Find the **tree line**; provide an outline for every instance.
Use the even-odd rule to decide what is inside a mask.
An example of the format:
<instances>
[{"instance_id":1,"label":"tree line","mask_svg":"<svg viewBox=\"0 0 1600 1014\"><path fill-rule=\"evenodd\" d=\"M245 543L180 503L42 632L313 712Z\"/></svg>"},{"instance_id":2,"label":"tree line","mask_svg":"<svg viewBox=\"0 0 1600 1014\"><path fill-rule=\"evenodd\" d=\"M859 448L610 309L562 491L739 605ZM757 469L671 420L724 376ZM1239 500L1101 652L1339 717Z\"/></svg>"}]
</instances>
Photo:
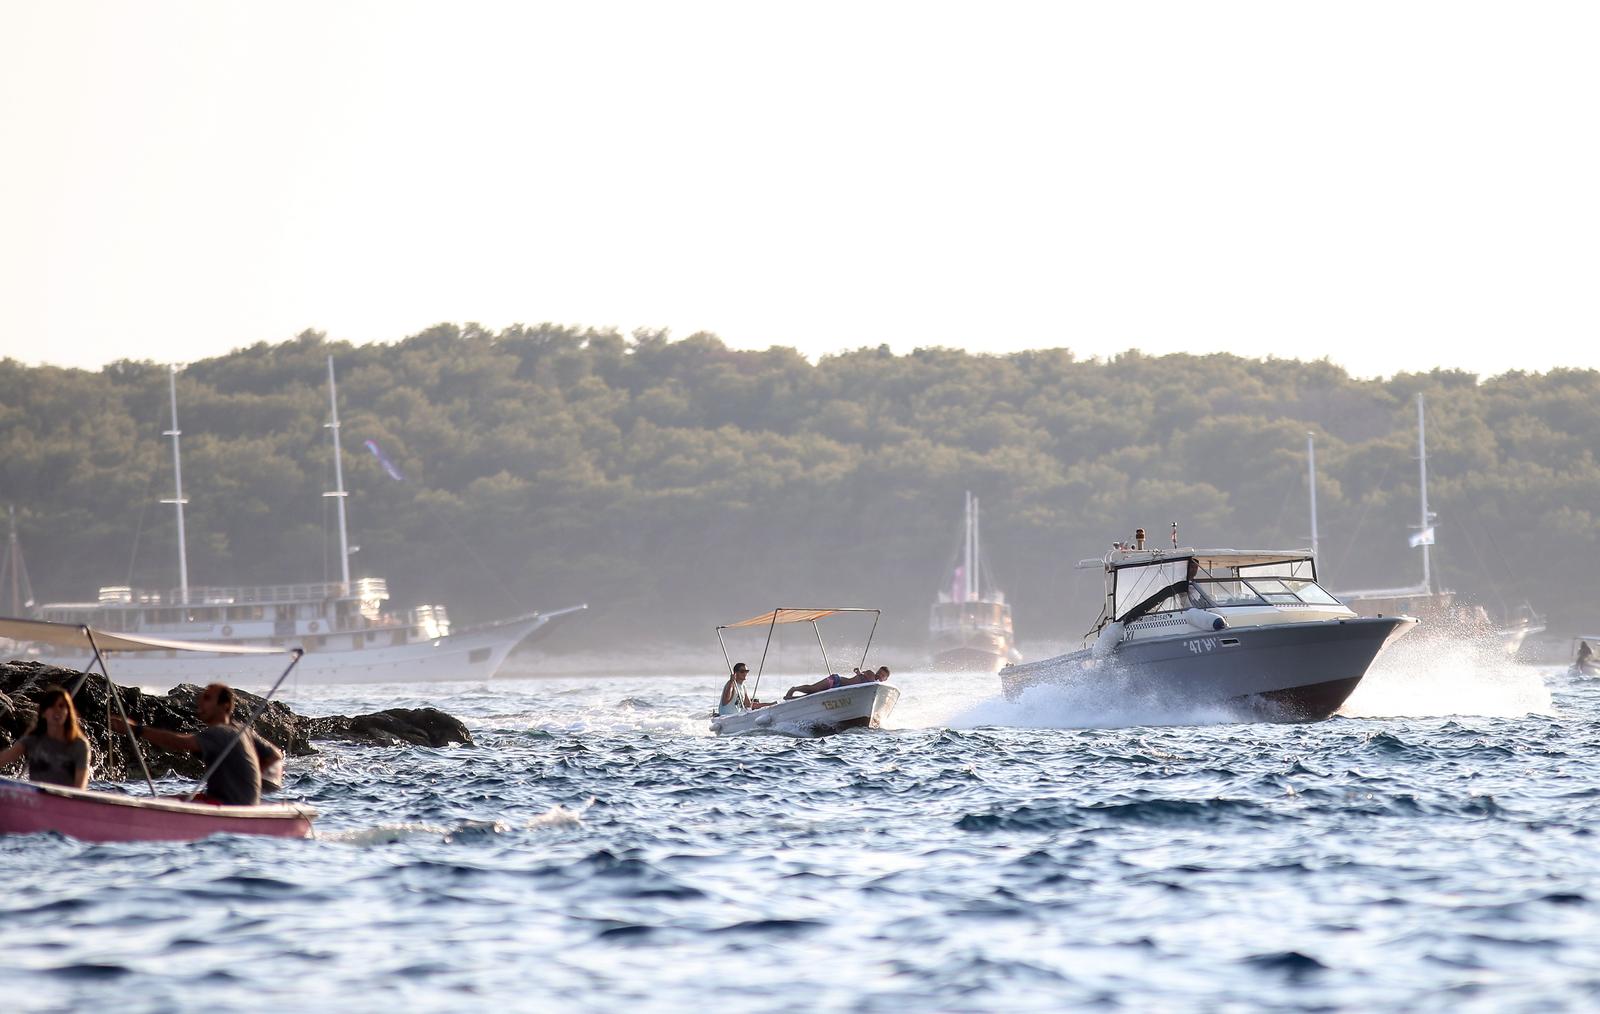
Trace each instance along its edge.
<instances>
[{"instance_id":1,"label":"tree line","mask_svg":"<svg viewBox=\"0 0 1600 1014\"><path fill-rule=\"evenodd\" d=\"M1414 395L1427 396L1430 504L1438 516L1435 568L1442 583L1497 613L1528 601L1561 629L1592 625L1600 488L1600 372L1579 369L1482 377L1453 370L1363 380L1326 361L1256 360L1223 354L1081 358L1062 348L991 356L944 348L863 348L810 361L792 349L734 350L715 337L542 325L491 331L471 325L440 325L394 343L353 346L313 332L190 364L177 375L191 584L233 584L334 579L338 573L328 421L326 357L336 362L355 575L386 576L397 603L446 602L458 623L587 601L592 611L558 636L567 647L710 639L711 626L780 605L851 604L884 608L884 636L914 644L957 549L964 489L982 498L984 550L1025 638L1064 639L1081 634L1099 607L1100 575L1074 568L1142 525L1161 541L1175 520L1185 545L1294 548L1309 545L1306 436L1315 436L1322 578L1333 589L1414 584L1421 561L1406 543L1419 514ZM38 601L89 600L101 584L176 587L176 527L172 516L167 367L130 358L94 372L0 361L0 488L15 515ZM363 444L377 443L404 478L393 480Z\"/></svg>"}]
</instances>

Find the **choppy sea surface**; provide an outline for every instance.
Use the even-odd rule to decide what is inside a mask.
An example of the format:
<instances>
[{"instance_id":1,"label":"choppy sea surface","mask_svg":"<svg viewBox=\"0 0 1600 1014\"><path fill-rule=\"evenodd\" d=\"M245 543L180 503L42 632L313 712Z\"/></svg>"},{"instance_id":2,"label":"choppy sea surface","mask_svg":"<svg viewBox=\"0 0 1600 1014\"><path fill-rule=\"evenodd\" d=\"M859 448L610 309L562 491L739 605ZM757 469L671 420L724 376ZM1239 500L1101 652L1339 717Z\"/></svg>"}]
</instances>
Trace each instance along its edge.
<instances>
[{"instance_id":1,"label":"choppy sea surface","mask_svg":"<svg viewBox=\"0 0 1600 1014\"><path fill-rule=\"evenodd\" d=\"M481 684L289 689L288 702L309 714L434 704L466 720L478 745L444 749L329 746L293 763L285 793L320 809L316 838L301 842L221 836L195 844L90 845L51 835L0 838L0 976L7 1009L207 1010L943 1010L1581 1010L1600 1006L1600 684L1467 652L1432 651L1386 657L1339 718L1304 726L1237 724L1169 702L1117 702L1082 686L1005 701L994 677L907 674L891 729L816 740L710 737L704 717L721 681L713 676L526 679Z\"/></svg>"}]
</instances>

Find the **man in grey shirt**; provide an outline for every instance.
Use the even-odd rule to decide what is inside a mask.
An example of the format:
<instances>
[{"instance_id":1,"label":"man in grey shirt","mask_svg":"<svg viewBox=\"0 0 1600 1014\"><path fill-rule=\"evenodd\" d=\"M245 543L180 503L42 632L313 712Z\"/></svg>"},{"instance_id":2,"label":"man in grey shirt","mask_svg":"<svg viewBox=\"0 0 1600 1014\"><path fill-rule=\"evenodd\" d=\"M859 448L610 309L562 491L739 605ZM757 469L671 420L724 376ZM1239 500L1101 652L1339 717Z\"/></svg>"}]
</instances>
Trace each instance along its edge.
<instances>
[{"instance_id":1,"label":"man in grey shirt","mask_svg":"<svg viewBox=\"0 0 1600 1014\"><path fill-rule=\"evenodd\" d=\"M220 683L213 683L204 688L195 705L196 714L206 727L196 734L179 733L134 723L125 725L119 717L110 719L113 728L130 728L136 738L141 736L153 744L169 750L199 753L208 770L217 765L210 775L204 792L195 797L196 801L230 805L256 805L260 803L261 775L259 762L251 733L240 735L240 729L231 724L235 698L230 688Z\"/></svg>"}]
</instances>

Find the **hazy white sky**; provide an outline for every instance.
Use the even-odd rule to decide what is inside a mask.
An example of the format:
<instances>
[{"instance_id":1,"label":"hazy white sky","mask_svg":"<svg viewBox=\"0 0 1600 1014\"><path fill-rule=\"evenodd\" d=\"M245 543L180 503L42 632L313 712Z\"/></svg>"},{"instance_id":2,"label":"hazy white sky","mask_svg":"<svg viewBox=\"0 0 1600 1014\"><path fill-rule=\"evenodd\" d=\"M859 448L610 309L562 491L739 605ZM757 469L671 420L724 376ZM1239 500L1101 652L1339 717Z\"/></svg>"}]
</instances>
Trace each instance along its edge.
<instances>
[{"instance_id":1,"label":"hazy white sky","mask_svg":"<svg viewBox=\"0 0 1600 1014\"><path fill-rule=\"evenodd\" d=\"M394 341L440 321L669 327L676 336L709 329L738 347L790 344L812 354L887 341L897 352L932 343L992 351L1063 345L1082 353L1213 351L1333 360L1364 376L1443 365L1489 372L1600 364L1600 31L1600 4L1444 2L1248 3L585 3L0 0L0 355L93 368L113 359L191 360L317 328L337 339Z\"/></svg>"}]
</instances>

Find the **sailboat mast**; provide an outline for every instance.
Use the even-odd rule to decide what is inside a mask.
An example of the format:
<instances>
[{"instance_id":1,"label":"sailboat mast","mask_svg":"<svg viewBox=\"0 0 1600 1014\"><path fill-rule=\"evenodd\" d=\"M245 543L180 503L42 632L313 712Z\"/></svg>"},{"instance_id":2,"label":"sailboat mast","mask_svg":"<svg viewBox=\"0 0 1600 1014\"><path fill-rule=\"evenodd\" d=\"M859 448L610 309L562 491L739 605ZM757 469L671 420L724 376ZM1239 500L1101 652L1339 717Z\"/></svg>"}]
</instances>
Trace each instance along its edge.
<instances>
[{"instance_id":1,"label":"sailboat mast","mask_svg":"<svg viewBox=\"0 0 1600 1014\"><path fill-rule=\"evenodd\" d=\"M160 502L174 504L176 509L180 583L179 588L180 604L187 605L189 600L184 506L187 502L183 494L181 476L180 431L178 423L176 404L175 380L179 367L175 364L169 367L169 395L172 423L170 429L163 434L172 438L175 490L173 498Z\"/></svg>"},{"instance_id":2,"label":"sailboat mast","mask_svg":"<svg viewBox=\"0 0 1600 1014\"><path fill-rule=\"evenodd\" d=\"M336 477L336 489L322 495L336 498L339 528L340 546L341 578L346 595L350 586L349 555L345 501L348 495L344 487L342 475L342 459L340 441L340 426L337 410L336 384L333 359L331 355L327 359L331 415L331 421L325 426L331 430Z\"/></svg>"},{"instance_id":3,"label":"sailboat mast","mask_svg":"<svg viewBox=\"0 0 1600 1014\"><path fill-rule=\"evenodd\" d=\"M973 496L972 501L972 533L973 555L972 590L971 600L977 601L982 595L981 570L982 566L980 516L981 511L979 498Z\"/></svg>"},{"instance_id":4,"label":"sailboat mast","mask_svg":"<svg viewBox=\"0 0 1600 1014\"><path fill-rule=\"evenodd\" d=\"M1308 431L1307 436L1308 458L1308 479L1310 518L1310 532L1312 556L1314 560L1319 558L1319 544L1316 491L1316 474L1314 440L1314 434Z\"/></svg>"},{"instance_id":5,"label":"sailboat mast","mask_svg":"<svg viewBox=\"0 0 1600 1014\"><path fill-rule=\"evenodd\" d=\"M971 573L973 560L972 545L972 496L970 491L965 491L964 518L962 602L970 601L972 597L971 590L972 586Z\"/></svg>"},{"instance_id":6,"label":"sailboat mast","mask_svg":"<svg viewBox=\"0 0 1600 1014\"><path fill-rule=\"evenodd\" d=\"M1426 445L1425 430L1424 396L1420 391L1416 397L1418 428L1420 507L1420 526L1423 567L1423 587L1431 595L1432 589L1430 563L1430 550L1433 539L1430 531L1431 517L1428 504Z\"/></svg>"}]
</instances>

